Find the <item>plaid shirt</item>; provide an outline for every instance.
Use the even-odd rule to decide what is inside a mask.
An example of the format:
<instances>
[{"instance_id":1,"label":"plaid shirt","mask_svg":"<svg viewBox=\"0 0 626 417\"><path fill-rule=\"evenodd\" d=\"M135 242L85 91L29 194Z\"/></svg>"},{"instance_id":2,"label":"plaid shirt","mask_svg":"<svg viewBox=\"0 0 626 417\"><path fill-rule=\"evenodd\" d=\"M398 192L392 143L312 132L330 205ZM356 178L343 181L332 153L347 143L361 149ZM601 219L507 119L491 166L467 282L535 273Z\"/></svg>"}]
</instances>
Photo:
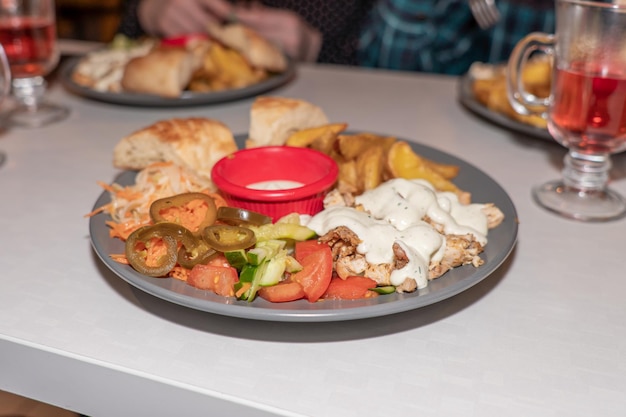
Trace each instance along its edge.
<instances>
[{"instance_id":1,"label":"plaid shirt","mask_svg":"<svg viewBox=\"0 0 626 417\"><path fill-rule=\"evenodd\" d=\"M465 73L474 61L496 63L506 61L515 44L525 35L534 31L554 33L555 16L553 0L500 0L496 2L501 15L500 21L492 28L482 31L472 16L467 0L379 0L371 12L361 34L358 55L359 65L392 69L431 72L457 75Z\"/></svg>"}]
</instances>

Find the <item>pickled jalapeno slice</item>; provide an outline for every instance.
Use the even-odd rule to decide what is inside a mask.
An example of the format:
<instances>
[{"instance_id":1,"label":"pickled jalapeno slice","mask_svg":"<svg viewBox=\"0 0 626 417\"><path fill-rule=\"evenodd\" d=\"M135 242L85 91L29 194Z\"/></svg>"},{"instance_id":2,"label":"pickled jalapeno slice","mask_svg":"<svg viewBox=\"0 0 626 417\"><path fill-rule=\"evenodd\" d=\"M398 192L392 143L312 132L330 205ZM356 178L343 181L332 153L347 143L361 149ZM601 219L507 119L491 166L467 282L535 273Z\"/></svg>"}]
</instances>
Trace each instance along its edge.
<instances>
[{"instance_id":1,"label":"pickled jalapeno slice","mask_svg":"<svg viewBox=\"0 0 626 417\"><path fill-rule=\"evenodd\" d=\"M217 215L217 210L214 199L206 194L198 192L188 192L156 200L151 205L149 211L151 219L153 223L172 222L179 223L178 219L172 220L171 216L165 215L173 209L184 210L185 205L195 200L199 200L207 204L207 209L204 217L198 225L196 230L192 231L195 235L199 235L205 227L211 225L215 222Z\"/></svg>"},{"instance_id":2,"label":"pickled jalapeno slice","mask_svg":"<svg viewBox=\"0 0 626 417\"><path fill-rule=\"evenodd\" d=\"M218 252L212 248L205 242L201 239L198 239L197 245L191 248L181 246L178 252L177 262L181 266L188 269L192 269L196 264L205 264L218 255Z\"/></svg>"},{"instance_id":3,"label":"pickled jalapeno slice","mask_svg":"<svg viewBox=\"0 0 626 417\"><path fill-rule=\"evenodd\" d=\"M137 271L153 277L164 276L172 270L176 264L190 269L198 263L204 263L218 254L201 238L196 236L190 231L181 225L171 222L162 222L149 226L145 226L132 233L129 237L126 244L126 255L129 262ZM156 244L151 239L162 239L167 253L159 258L157 265L148 266L146 261L149 245Z\"/></svg>"},{"instance_id":4,"label":"pickled jalapeno slice","mask_svg":"<svg viewBox=\"0 0 626 417\"><path fill-rule=\"evenodd\" d=\"M256 243L256 238L254 232L250 229L245 227L228 225L214 225L204 228L202 236L207 244L214 249L221 252L225 252L248 248Z\"/></svg>"},{"instance_id":5,"label":"pickled jalapeno slice","mask_svg":"<svg viewBox=\"0 0 626 417\"><path fill-rule=\"evenodd\" d=\"M178 248L177 242L175 238L169 235L165 234L153 229L153 226L145 226L138 229L129 235L125 245L125 251L126 257L129 263L134 269L143 274L153 277L161 277L165 276L173 269L177 262ZM148 261L148 254L152 245L156 245L156 240L152 239L160 239L165 246L165 253L159 256L154 263Z\"/></svg>"},{"instance_id":6,"label":"pickled jalapeno slice","mask_svg":"<svg viewBox=\"0 0 626 417\"><path fill-rule=\"evenodd\" d=\"M217 211L217 220L230 225L239 226L245 226L246 224L250 224L259 226L260 225L272 223L272 218L253 211L232 207L222 206Z\"/></svg>"}]
</instances>

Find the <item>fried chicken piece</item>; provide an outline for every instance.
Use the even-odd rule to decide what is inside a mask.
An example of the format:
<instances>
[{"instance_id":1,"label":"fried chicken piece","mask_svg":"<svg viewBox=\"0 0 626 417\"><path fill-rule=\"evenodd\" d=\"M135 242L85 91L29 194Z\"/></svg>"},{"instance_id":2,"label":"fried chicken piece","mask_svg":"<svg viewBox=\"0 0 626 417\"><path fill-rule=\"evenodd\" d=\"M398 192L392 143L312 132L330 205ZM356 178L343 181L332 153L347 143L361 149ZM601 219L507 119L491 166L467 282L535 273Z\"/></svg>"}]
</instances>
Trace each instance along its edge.
<instances>
[{"instance_id":1,"label":"fried chicken piece","mask_svg":"<svg viewBox=\"0 0 626 417\"><path fill-rule=\"evenodd\" d=\"M340 186L333 189L325 196L323 204L324 204L324 208L335 206L340 206L353 207L355 204L355 197L352 190L342 190Z\"/></svg>"},{"instance_id":2,"label":"fried chicken piece","mask_svg":"<svg viewBox=\"0 0 626 417\"><path fill-rule=\"evenodd\" d=\"M339 226L319 238L320 242L328 244L331 248L334 260L355 254L356 252L356 248L361 242L358 236L351 230L347 227L343 226Z\"/></svg>"},{"instance_id":3,"label":"fried chicken piece","mask_svg":"<svg viewBox=\"0 0 626 417\"><path fill-rule=\"evenodd\" d=\"M346 202L343 195L337 188L333 188L324 198L323 202L324 208L336 206L347 206Z\"/></svg>"},{"instance_id":4,"label":"fried chicken piece","mask_svg":"<svg viewBox=\"0 0 626 417\"><path fill-rule=\"evenodd\" d=\"M417 281L414 279L409 277L404 280L402 284L396 287L396 292L401 293L407 293L414 292L417 288Z\"/></svg>"},{"instance_id":5,"label":"fried chicken piece","mask_svg":"<svg viewBox=\"0 0 626 417\"><path fill-rule=\"evenodd\" d=\"M387 285L391 285L391 274L394 269L393 264L369 264L365 271L364 275L376 281L378 285L384 286Z\"/></svg>"},{"instance_id":6,"label":"fried chicken piece","mask_svg":"<svg viewBox=\"0 0 626 417\"><path fill-rule=\"evenodd\" d=\"M474 236L470 234L464 235L446 235L446 246L444 254L440 262L431 262L429 269L429 279L431 280L439 277L449 270L455 267L468 264L478 267L485 262L478 256L483 250L483 246L476 240Z\"/></svg>"},{"instance_id":7,"label":"fried chicken piece","mask_svg":"<svg viewBox=\"0 0 626 417\"><path fill-rule=\"evenodd\" d=\"M405 251L404 250L398 243L394 242L392 246L392 248L394 255L394 269L402 269L409 261L408 256L407 256Z\"/></svg>"},{"instance_id":8,"label":"fried chicken piece","mask_svg":"<svg viewBox=\"0 0 626 417\"><path fill-rule=\"evenodd\" d=\"M341 257L337 258L335 264L335 270L337 274L340 278L344 279L350 276L355 276L363 275L369 265L366 260L364 256L360 254L353 254L355 255Z\"/></svg>"},{"instance_id":9,"label":"fried chicken piece","mask_svg":"<svg viewBox=\"0 0 626 417\"><path fill-rule=\"evenodd\" d=\"M494 228L501 224L504 219L504 215L502 211L492 203L488 203L484 205L481 211L487 216L487 224L489 229Z\"/></svg>"}]
</instances>

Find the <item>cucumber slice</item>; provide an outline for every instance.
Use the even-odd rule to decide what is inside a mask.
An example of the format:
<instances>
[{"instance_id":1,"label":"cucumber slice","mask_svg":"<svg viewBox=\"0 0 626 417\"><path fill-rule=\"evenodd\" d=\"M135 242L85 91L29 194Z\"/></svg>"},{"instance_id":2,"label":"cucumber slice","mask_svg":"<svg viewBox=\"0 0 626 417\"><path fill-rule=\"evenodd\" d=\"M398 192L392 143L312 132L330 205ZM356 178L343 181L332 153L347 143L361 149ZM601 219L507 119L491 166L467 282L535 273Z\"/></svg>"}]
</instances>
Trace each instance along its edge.
<instances>
[{"instance_id":1,"label":"cucumber slice","mask_svg":"<svg viewBox=\"0 0 626 417\"><path fill-rule=\"evenodd\" d=\"M278 219L276 223L285 223L301 225L300 217L299 213L295 212L288 214Z\"/></svg>"},{"instance_id":2,"label":"cucumber slice","mask_svg":"<svg viewBox=\"0 0 626 417\"><path fill-rule=\"evenodd\" d=\"M301 271L303 267L293 256L287 255L286 258L286 272L293 273Z\"/></svg>"},{"instance_id":3,"label":"cucumber slice","mask_svg":"<svg viewBox=\"0 0 626 417\"><path fill-rule=\"evenodd\" d=\"M239 281L242 282L253 282L254 279L259 266L255 265L247 264L243 266L239 275Z\"/></svg>"},{"instance_id":4,"label":"cucumber slice","mask_svg":"<svg viewBox=\"0 0 626 417\"><path fill-rule=\"evenodd\" d=\"M247 253L249 263L253 265L259 265L268 259L274 256L275 252L273 248L269 247L257 247L259 248L254 248L248 251L248 255Z\"/></svg>"},{"instance_id":5,"label":"cucumber slice","mask_svg":"<svg viewBox=\"0 0 626 417\"><path fill-rule=\"evenodd\" d=\"M257 266L254 266L251 268L255 268L253 275L253 278L251 282L252 285L245 295L246 299L250 302L254 300L260 286L261 280L267 268L268 263L267 261Z\"/></svg>"},{"instance_id":6,"label":"cucumber slice","mask_svg":"<svg viewBox=\"0 0 626 417\"><path fill-rule=\"evenodd\" d=\"M389 285L388 286L384 286L376 287L369 290L376 292L381 295L394 293L396 289L395 286Z\"/></svg>"},{"instance_id":7,"label":"cucumber slice","mask_svg":"<svg viewBox=\"0 0 626 417\"><path fill-rule=\"evenodd\" d=\"M258 265L267 260L275 256L286 246L286 242L283 240L268 240L266 241L258 242L255 248L249 250L247 254L248 262L254 265Z\"/></svg>"},{"instance_id":8,"label":"cucumber slice","mask_svg":"<svg viewBox=\"0 0 626 417\"><path fill-rule=\"evenodd\" d=\"M298 224L288 223L277 223L273 224L268 224L260 226L254 226L248 227L254 231L257 241L265 241L275 239L293 239L298 241L302 241L310 239L316 236L315 232L307 227Z\"/></svg>"},{"instance_id":9,"label":"cucumber slice","mask_svg":"<svg viewBox=\"0 0 626 417\"><path fill-rule=\"evenodd\" d=\"M266 266L262 274L259 279L259 286L270 286L278 284L281 280L285 271L286 267L286 256L277 256L270 259L266 262Z\"/></svg>"},{"instance_id":10,"label":"cucumber slice","mask_svg":"<svg viewBox=\"0 0 626 417\"><path fill-rule=\"evenodd\" d=\"M247 255L244 249L239 250L223 252L226 258L230 265L240 271L244 265L248 263Z\"/></svg>"}]
</instances>

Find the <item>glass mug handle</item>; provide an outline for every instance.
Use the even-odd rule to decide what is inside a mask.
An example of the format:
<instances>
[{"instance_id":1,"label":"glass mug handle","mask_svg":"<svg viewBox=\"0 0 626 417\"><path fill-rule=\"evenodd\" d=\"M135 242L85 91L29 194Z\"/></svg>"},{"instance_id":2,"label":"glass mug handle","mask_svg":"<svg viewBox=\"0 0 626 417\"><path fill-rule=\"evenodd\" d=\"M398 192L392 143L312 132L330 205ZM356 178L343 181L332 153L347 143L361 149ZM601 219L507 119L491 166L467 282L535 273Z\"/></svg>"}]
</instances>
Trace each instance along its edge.
<instances>
[{"instance_id":1,"label":"glass mug handle","mask_svg":"<svg viewBox=\"0 0 626 417\"><path fill-rule=\"evenodd\" d=\"M11 75L10 68L7 56L4 48L0 43L0 105L9 96L11 89Z\"/></svg>"},{"instance_id":2,"label":"glass mug handle","mask_svg":"<svg viewBox=\"0 0 626 417\"><path fill-rule=\"evenodd\" d=\"M546 119L549 104L552 97L538 97L530 93L525 89L522 76L522 71L526 63L534 52L539 51L554 59L554 53L555 39L554 35L538 32L533 32L524 37L517 43L512 52L508 61L507 72L507 93L509 101L511 105L517 113L524 115L538 115Z\"/></svg>"}]
</instances>

